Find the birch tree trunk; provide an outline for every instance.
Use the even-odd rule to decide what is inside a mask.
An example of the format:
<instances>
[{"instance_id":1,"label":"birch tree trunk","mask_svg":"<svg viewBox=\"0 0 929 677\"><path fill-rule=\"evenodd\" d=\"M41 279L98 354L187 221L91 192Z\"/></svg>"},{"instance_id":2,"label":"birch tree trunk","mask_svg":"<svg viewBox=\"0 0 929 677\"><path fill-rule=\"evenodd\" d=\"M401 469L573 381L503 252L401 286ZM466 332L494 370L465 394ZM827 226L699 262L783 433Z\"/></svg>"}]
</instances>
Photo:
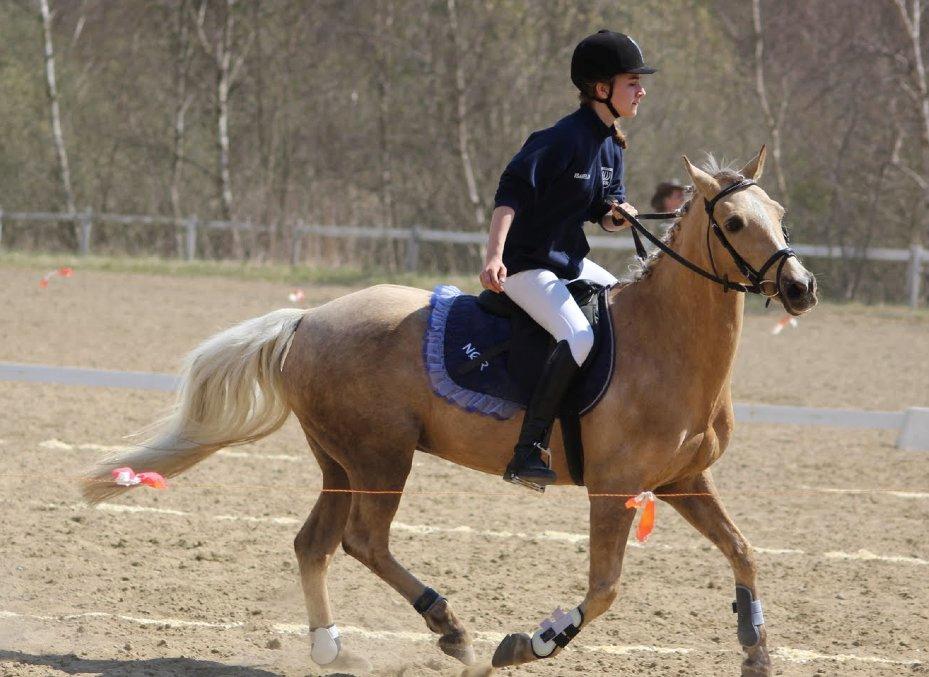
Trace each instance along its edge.
<instances>
[{"instance_id":1,"label":"birch tree trunk","mask_svg":"<svg viewBox=\"0 0 929 677\"><path fill-rule=\"evenodd\" d=\"M204 49L214 60L216 71L216 81L214 101L217 157L216 187L221 219L225 221L232 221L234 209L234 201L230 170L229 99L230 88L235 81L244 60L247 48L243 49L237 56L233 58L235 23L235 8L238 0L226 0L222 27L217 38L211 42L207 37L204 26L204 20L208 2L204 0L200 8L197 19L198 36ZM236 229L232 229L234 256L241 259L245 254L242 244L241 233Z\"/></svg>"},{"instance_id":2,"label":"birch tree trunk","mask_svg":"<svg viewBox=\"0 0 929 677\"><path fill-rule=\"evenodd\" d=\"M72 188L68 156L62 131L59 98L56 79L54 51L52 36L52 17L49 7L48 0L38 0L40 16L42 22L44 42L44 56L46 83L46 89L49 102L53 142L58 164L58 173L61 184L61 188L66 204L66 209L69 214L76 214L75 200ZM79 239L80 235L80 226L76 219L73 223L73 236L75 244Z\"/></svg>"},{"instance_id":3,"label":"birch tree trunk","mask_svg":"<svg viewBox=\"0 0 929 677\"><path fill-rule=\"evenodd\" d=\"M460 31L456 5L456 0L447 0L447 6L449 18L449 29L453 39L454 51L455 93L456 97L455 116L457 130L458 152L462 164L469 200L474 210L475 222L480 225L484 224L485 218L484 208L477 185L472 161L469 149L470 141L469 130L467 124L467 111L466 86L462 61L462 55L465 50L464 41Z\"/></svg>"},{"instance_id":4,"label":"birch tree trunk","mask_svg":"<svg viewBox=\"0 0 929 677\"><path fill-rule=\"evenodd\" d=\"M376 80L376 86L378 97L378 128L380 144L380 170L382 207L379 211L379 222L386 228L394 227L396 220L393 175L393 159L391 145L391 103L393 62L392 41L394 14L394 0L382 0L378 7L378 31L385 39L379 40L377 49L378 73ZM397 249L397 243L387 240L388 255L386 263L389 269L394 270L399 269L400 259Z\"/></svg>"},{"instance_id":5,"label":"birch tree trunk","mask_svg":"<svg viewBox=\"0 0 929 677\"><path fill-rule=\"evenodd\" d=\"M787 97L786 92L782 92L782 101L776 116L773 112L768 95L764 72L764 45L761 15L761 0L752 0L753 24L755 48L754 52L755 72L755 85L757 93L771 139L771 147L774 172L781 200L786 207L789 203L789 197L788 188L782 165L782 150L781 133L787 106Z\"/></svg>"},{"instance_id":6,"label":"birch tree trunk","mask_svg":"<svg viewBox=\"0 0 929 677\"><path fill-rule=\"evenodd\" d=\"M225 21L217 48L216 58L217 68L216 98L217 150L218 169L217 174L218 182L217 189L220 199L221 218L226 221L231 221L233 212L233 196L229 163L229 98L231 59L231 48L234 25L233 9L236 0L227 0ZM235 258L242 258L244 254L240 232L234 227L231 231Z\"/></svg>"},{"instance_id":7,"label":"birch tree trunk","mask_svg":"<svg viewBox=\"0 0 929 677\"><path fill-rule=\"evenodd\" d=\"M927 84L925 63L923 59L923 46L921 40L921 18L922 4L920 0L911 0L911 12L907 10L904 0L893 0L898 10L910 53L909 58L911 64L910 77L912 87L909 93L911 99L917 108L920 127L920 159L921 171L917 172L903 162L899 156L899 151L903 141L902 134L898 133L891 162L914 182L921 191L923 200L922 217L915 220L911 230L910 238L911 244L920 244L922 231L929 231L929 84Z\"/></svg>"},{"instance_id":8,"label":"birch tree trunk","mask_svg":"<svg viewBox=\"0 0 929 677\"><path fill-rule=\"evenodd\" d=\"M173 38L175 59L174 64L174 90L173 131L170 188L170 201L175 224L175 243L176 253L180 256L185 246L185 236L186 232L181 204L180 187L186 130L186 115L193 98L188 92L192 50L188 18L189 0L181 0L175 14L175 21Z\"/></svg>"},{"instance_id":9,"label":"birch tree trunk","mask_svg":"<svg viewBox=\"0 0 929 677\"><path fill-rule=\"evenodd\" d=\"M274 84L274 77L268 78L267 62L262 43L264 24L263 12L269 10L256 2L252 7L254 46L253 66L255 87L255 128L261 176L261 208L258 222L268 225L267 256L273 260L276 256L279 243L280 217L275 218L271 212L274 201L274 184L277 168L276 164L277 152L281 129L278 120L285 105L281 94ZM294 52L291 44L283 53L289 55ZM266 102L270 95L270 105Z\"/></svg>"}]
</instances>

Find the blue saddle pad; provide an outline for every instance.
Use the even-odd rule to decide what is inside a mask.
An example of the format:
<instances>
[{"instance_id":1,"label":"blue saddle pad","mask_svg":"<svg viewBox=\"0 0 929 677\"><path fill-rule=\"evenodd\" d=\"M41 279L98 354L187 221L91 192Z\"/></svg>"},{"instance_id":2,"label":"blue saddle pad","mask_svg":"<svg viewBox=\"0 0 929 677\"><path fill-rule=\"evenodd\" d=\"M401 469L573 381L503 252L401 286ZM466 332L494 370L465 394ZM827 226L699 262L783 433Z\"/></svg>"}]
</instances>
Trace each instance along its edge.
<instances>
[{"instance_id":1,"label":"blue saddle pad","mask_svg":"<svg viewBox=\"0 0 929 677\"><path fill-rule=\"evenodd\" d=\"M513 376L508 362L509 351L495 354L490 350L511 338L511 320L486 312L474 296L465 295L456 286L440 285L434 289L430 302L431 309L423 346L426 367L434 392L466 410L505 420L526 407L531 390ZM594 406L606 391L612 377L614 356L614 335L609 312L603 312L597 327L597 336L593 350L578 377L577 382L566 397L579 414L584 414ZM537 378L547 351L542 350L535 370ZM460 373L459 368L475 360L481 361L465 373ZM513 345L510 350L525 350L531 346ZM551 339L546 333L539 341ZM605 301L603 310L609 309Z\"/></svg>"}]
</instances>

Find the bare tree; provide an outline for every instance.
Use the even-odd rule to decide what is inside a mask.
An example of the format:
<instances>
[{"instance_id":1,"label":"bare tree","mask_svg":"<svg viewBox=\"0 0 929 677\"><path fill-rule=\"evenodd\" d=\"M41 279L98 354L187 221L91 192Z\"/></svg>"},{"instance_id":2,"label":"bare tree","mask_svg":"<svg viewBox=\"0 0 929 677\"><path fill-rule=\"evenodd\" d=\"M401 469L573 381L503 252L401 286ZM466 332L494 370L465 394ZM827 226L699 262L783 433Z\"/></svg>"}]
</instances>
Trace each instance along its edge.
<instances>
[{"instance_id":1,"label":"bare tree","mask_svg":"<svg viewBox=\"0 0 929 677\"><path fill-rule=\"evenodd\" d=\"M376 88L378 95L378 122L381 151L381 189L383 204L383 224L387 227L393 227L395 223L394 194L390 130L392 69L393 65L393 49L391 37L394 18L394 0L382 0L379 4L378 20L380 32L384 39L379 40L376 53L379 67L376 79Z\"/></svg>"},{"instance_id":2,"label":"bare tree","mask_svg":"<svg viewBox=\"0 0 929 677\"><path fill-rule=\"evenodd\" d=\"M193 52L188 14L190 0L179 0L171 18L171 48L174 59L173 81L174 91L172 148L171 152L170 201L175 222L175 245L177 253L183 249L184 233L182 226L184 215L182 211L180 189L186 132L186 119L188 110L193 100L193 95L189 90L190 72Z\"/></svg>"},{"instance_id":3,"label":"bare tree","mask_svg":"<svg viewBox=\"0 0 929 677\"><path fill-rule=\"evenodd\" d=\"M233 217L233 192L230 167L229 102L230 89L237 79L251 43L251 37L243 49L236 54L235 27L236 29L235 12L237 0L225 0L225 10L221 19L221 25L211 38L207 36L205 21L209 0L202 0L194 21L202 49L214 60L216 76L214 102L215 111L217 160L216 186L220 207L220 215L223 220L231 221ZM238 229L232 229L236 257L241 257L243 253L241 238Z\"/></svg>"},{"instance_id":4,"label":"bare tree","mask_svg":"<svg viewBox=\"0 0 929 677\"><path fill-rule=\"evenodd\" d=\"M761 0L752 0L754 47L754 57L755 87L771 139L771 147L774 171L781 200L786 204L790 203L787 183L783 169L781 132L784 122L788 105L789 96L786 87L782 87L781 99L777 111L773 110L769 97L765 78L764 59L764 38L761 11Z\"/></svg>"},{"instance_id":5,"label":"bare tree","mask_svg":"<svg viewBox=\"0 0 929 677\"><path fill-rule=\"evenodd\" d=\"M922 0L911 0L908 9L905 0L891 0L897 9L901 27L906 37L905 43L908 81L905 91L913 106L918 122L919 152L918 157L918 168L914 169L900 154L906 134L900 118L896 115L893 116L896 126L896 136L891 163L914 183L922 195L922 219L914 223L910 241L915 244L919 243L921 229L927 228L929 204L929 84L927 80L923 52L926 48L922 41L921 23L922 19Z\"/></svg>"},{"instance_id":6,"label":"bare tree","mask_svg":"<svg viewBox=\"0 0 929 677\"><path fill-rule=\"evenodd\" d=\"M38 0L39 11L43 29L46 90L49 105L53 142L58 163L58 172L67 211L70 215L76 213L76 206L72 186L68 155L62 130L59 97L56 79L55 59L52 35L52 14L50 10L48 0ZM76 241L79 225L75 220L74 227Z\"/></svg>"},{"instance_id":7,"label":"bare tree","mask_svg":"<svg viewBox=\"0 0 929 677\"><path fill-rule=\"evenodd\" d=\"M467 93L462 59L465 52L465 43L461 32L455 0L447 0L447 7L449 19L449 31L453 40L454 81L456 102L455 109L455 119L457 130L458 151L464 174L469 200L474 210L475 223L483 224L485 220L485 209L478 188L469 148L470 142L470 136L467 121Z\"/></svg>"}]
</instances>

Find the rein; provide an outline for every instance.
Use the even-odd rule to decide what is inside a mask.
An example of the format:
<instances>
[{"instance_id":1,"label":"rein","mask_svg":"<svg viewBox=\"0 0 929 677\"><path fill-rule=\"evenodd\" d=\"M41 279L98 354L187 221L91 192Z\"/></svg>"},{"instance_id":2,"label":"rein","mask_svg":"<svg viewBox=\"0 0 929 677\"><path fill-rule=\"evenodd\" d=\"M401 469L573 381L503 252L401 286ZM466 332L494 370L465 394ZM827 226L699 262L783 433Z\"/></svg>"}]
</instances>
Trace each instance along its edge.
<instances>
[{"instance_id":1,"label":"rein","mask_svg":"<svg viewBox=\"0 0 929 677\"><path fill-rule=\"evenodd\" d=\"M713 282L722 286L725 292L731 291L760 294L770 300L779 295L781 274L787 259L796 256L795 252L788 246L778 250L770 256L760 269L756 270L742 257L730 242L716 220L714 213L715 206L720 200L737 191L756 185L754 181L745 179L726 187L710 200L704 199L704 205L709 218L706 241L713 272L708 271L685 258L672 249L659 238L651 234L638 219L666 219L680 216L679 212L669 212L641 214L636 218L614 203L610 203L611 208L615 207L630 224L637 256L640 260L644 260L647 255L640 237L644 237L669 256L692 271ZM711 230L729 254L740 271L751 284L747 285L730 281L727 276L719 276L710 245L710 234ZM765 280L764 275L777 264L775 280ZM774 284L774 289L770 294L765 291L765 283ZM789 246L789 232L782 225L782 230L786 241Z\"/></svg>"}]
</instances>

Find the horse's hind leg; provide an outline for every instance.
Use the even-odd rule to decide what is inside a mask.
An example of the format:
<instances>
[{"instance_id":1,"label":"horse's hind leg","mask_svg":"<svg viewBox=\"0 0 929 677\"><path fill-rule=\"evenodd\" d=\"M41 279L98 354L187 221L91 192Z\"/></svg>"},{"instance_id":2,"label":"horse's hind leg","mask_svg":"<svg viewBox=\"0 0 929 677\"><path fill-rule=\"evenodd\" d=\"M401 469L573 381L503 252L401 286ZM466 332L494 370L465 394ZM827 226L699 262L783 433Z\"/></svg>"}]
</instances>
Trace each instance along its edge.
<instances>
[{"instance_id":1,"label":"horse's hind leg","mask_svg":"<svg viewBox=\"0 0 929 677\"><path fill-rule=\"evenodd\" d=\"M700 475L661 488L661 493L699 494L690 496L662 497L701 533L714 543L730 562L735 577L738 614L738 637L746 656L742 666L742 675L771 675L771 665L766 643L766 634L756 590L756 564L750 545L732 521L722 504L708 469Z\"/></svg>"},{"instance_id":2,"label":"horse's hind leg","mask_svg":"<svg viewBox=\"0 0 929 677\"><path fill-rule=\"evenodd\" d=\"M616 497L591 496L590 509L590 559L588 589L585 599L579 606L566 614L569 625L556 633L553 627L545 631L537 630L532 637L524 633L508 634L498 646L493 657L493 666L498 667L512 666L544 658L553 658L575 637L579 630L607 611L618 595L621 571L628 535L635 513L625 508L623 499ZM618 493L623 490L610 486L588 486L590 493Z\"/></svg>"},{"instance_id":3,"label":"horse's hind leg","mask_svg":"<svg viewBox=\"0 0 929 677\"><path fill-rule=\"evenodd\" d=\"M364 456L371 463L356 467L361 471L351 475L352 487L362 490L354 494L343 541L344 549L406 598L423 617L429 629L440 635L438 643L442 651L468 665L475 660L470 635L450 609L447 600L423 584L395 559L389 549L389 528L401 500L401 494L412 465L413 452L412 445L408 452L378 453Z\"/></svg>"},{"instance_id":4,"label":"horse's hind leg","mask_svg":"<svg viewBox=\"0 0 929 677\"><path fill-rule=\"evenodd\" d=\"M370 667L364 659L353 655L343 649L334 629L334 623L326 581L327 572L335 551L340 544L351 505L351 494L322 491L308 518L294 540L294 547L300 570L301 585L304 593L312 641L311 658L318 664L333 669L365 669ZM349 488L348 478L343 468L326 454L317 443L310 441L322 471L324 489L336 490Z\"/></svg>"}]
</instances>

